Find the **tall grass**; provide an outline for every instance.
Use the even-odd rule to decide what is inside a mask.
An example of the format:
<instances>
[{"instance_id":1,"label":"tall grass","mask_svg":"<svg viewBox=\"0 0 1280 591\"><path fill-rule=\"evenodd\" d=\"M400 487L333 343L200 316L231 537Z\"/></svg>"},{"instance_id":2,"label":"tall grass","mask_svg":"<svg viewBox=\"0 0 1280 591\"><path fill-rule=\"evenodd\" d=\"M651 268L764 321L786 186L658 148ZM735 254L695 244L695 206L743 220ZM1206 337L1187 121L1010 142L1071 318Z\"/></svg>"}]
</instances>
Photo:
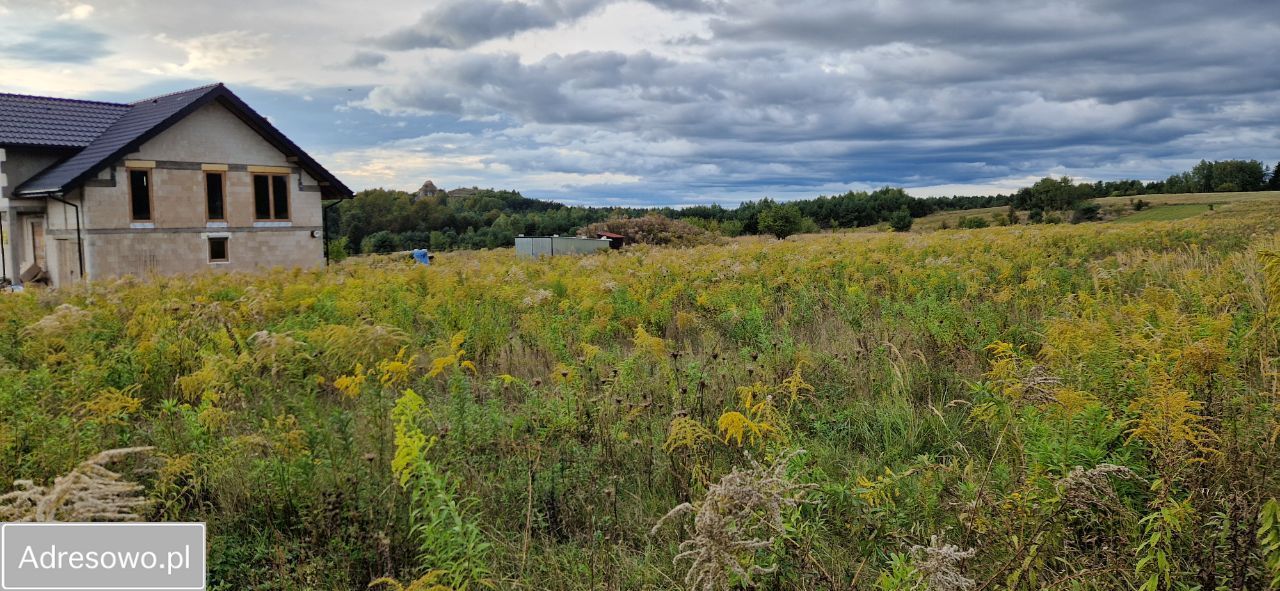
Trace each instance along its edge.
<instances>
[{"instance_id":1,"label":"tall grass","mask_svg":"<svg viewBox=\"0 0 1280 591\"><path fill-rule=\"evenodd\" d=\"M1280 495L1280 266L1275 263L1280 206L1257 203L1183 221L948 230L931 233L804 236L781 242L756 237L683 250L640 246L600 255L527 261L503 251L445 253L429 268L390 258L352 259L326 270L119 280L50 292L33 290L0 298L0 483L24 479L45 487L104 449L151 445L154 468L140 479L148 500L132 509L139 518L209 522L211 589L352 589L384 577L456 588L618 589L721 588L749 583L775 589L887 588L1258 589L1276 578L1275 498ZM751 493L755 481L787 482L787 500L741 545L715 546L718 529L681 523L649 532L674 507L703 508ZM733 548L712 560L674 560L683 550ZM746 478L770 465L769 478Z\"/></svg>"}]
</instances>

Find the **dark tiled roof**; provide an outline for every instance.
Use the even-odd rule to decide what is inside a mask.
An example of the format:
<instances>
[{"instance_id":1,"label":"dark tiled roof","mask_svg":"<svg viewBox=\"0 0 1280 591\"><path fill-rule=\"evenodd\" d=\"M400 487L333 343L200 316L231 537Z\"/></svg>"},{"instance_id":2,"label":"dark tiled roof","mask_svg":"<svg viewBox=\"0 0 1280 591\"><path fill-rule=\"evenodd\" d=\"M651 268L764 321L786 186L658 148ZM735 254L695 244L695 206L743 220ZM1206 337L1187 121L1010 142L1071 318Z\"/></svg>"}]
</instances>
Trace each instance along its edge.
<instances>
[{"instance_id":1,"label":"dark tiled roof","mask_svg":"<svg viewBox=\"0 0 1280 591\"><path fill-rule=\"evenodd\" d=\"M136 140L180 113L205 95L221 85L212 85L150 99L129 105L127 111L82 150L71 157L47 169L21 185L16 191L21 194L28 193L56 192L85 180L101 169L100 164L117 158Z\"/></svg>"},{"instance_id":2,"label":"dark tiled roof","mask_svg":"<svg viewBox=\"0 0 1280 591\"><path fill-rule=\"evenodd\" d=\"M137 150L143 144L199 108L216 100L223 104L246 124L283 153L297 159L298 164L320 182L322 197L327 199L351 197L352 191L223 85L214 84L185 91L160 96L126 105L115 105L111 103L94 103L119 108L120 112L113 120L104 125L96 136L77 147L84 146L79 152L41 172L18 187L14 193L22 195L35 195L65 192L87 180L112 163ZM56 102L63 99L39 99Z\"/></svg>"},{"instance_id":3,"label":"dark tiled roof","mask_svg":"<svg viewBox=\"0 0 1280 591\"><path fill-rule=\"evenodd\" d=\"M130 106L123 104L0 93L0 145L81 148L88 145L126 112L130 110Z\"/></svg>"}]
</instances>

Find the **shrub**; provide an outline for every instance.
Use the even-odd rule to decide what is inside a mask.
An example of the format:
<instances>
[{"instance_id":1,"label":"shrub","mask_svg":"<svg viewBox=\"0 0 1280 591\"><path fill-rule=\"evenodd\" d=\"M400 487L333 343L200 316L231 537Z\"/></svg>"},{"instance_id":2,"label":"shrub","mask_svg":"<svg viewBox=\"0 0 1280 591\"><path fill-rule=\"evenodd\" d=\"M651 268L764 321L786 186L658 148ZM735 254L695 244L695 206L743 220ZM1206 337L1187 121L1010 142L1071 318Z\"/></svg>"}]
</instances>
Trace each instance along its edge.
<instances>
[{"instance_id":1,"label":"shrub","mask_svg":"<svg viewBox=\"0 0 1280 591\"><path fill-rule=\"evenodd\" d=\"M985 228L989 226L988 222L985 218L974 216L961 216L958 221L958 227L964 229L974 229Z\"/></svg>"},{"instance_id":2,"label":"shrub","mask_svg":"<svg viewBox=\"0 0 1280 591\"><path fill-rule=\"evenodd\" d=\"M1035 208L1029 211L1028 218L1031 223L1041 223L1044 221L1045 213L1043 209L1039 208Z\"/></svg>"},{"instance_id":3,"label":"shrub","mask_svg":"<svg viewBox=\"0 0 1280 591\"><path fill-rule=\"evenodd\" d=\"M797 207L793 205L774 205L761 212L758 218L758 227L760 232L772 234L781 241L801 230L803 216Z\"/></svg>"},{"instance_id":4,"label":"shrub","mask_svg":"<svg viewBox=\"0 0 1280 591\"><path fill-rule=\"evenodd\" d=\"M349 240L347 236L343 236L335 240L329 241L329 257L332 262L339 262L344 260L350 256L349 245Z\"/></svg>"},{"instance_id":5,"label":"shrub","mask_svg":"<svg viewBox=\"0 0 1280 591\"><path fill-rule=\"evenodd\" d=\"M1095 221L1099 219L1101 211L1101 206L1096 203L1080 203L1073 211L1071 222L1073 224L1091 221Z\"/></svg>"},{"instance_id":6,"label":"shrub","mask_svg":"<svg viewBox=\"0 0 1280 591\"><path fill-rule=\"evenodd\" d=\"M913 224L913 219L907 209L903 208L891 215L889 219L889 224L892 229L897 232L905 232L910 230Z\"/></svg>"},{"instance_id":7,"label":"shrub","mask_svg":"<svg viewBox=\"0 0 1280 591\"><path fill-rule=\"evenodd\" d=\"M410 231L401 233L396 236L397 240L398 250L410 250L420 248L427 248L430 244L430 232Z\"/></svg>"},{"instance_id":8,"label":"shrub","mask_svg":"<svg viewBox=\"0 0 1280 591\"><path fill-rule=\"evenodd\" d=\"M429 248L433 251L442 251L447 250L453 247L457 238L456 233L450 228L447 232L437 231L431 231L429 235Z\"/></svg>"},{"instance_id":9,"label":"shrub","mask_svg":"<svg viewBox=\"0 0 1280 591\"><path fill-rule=\"evenodd\" d=\"M1138 199L1132 203L1133 211L1141 211L1150 207L1150 203L1142 199Z\"/></svg>"},{"instance_id":10,"label":"shrub","mask_svg":"<svg viewBox=\"0 0 1280 591\"><path fill-rule=\"evenodd\" d=\"M579 233L586 236L593 236L599 232L609 232L626 236L629 243L680 246L692 246L714 243L719 239L712 233L686 222L655 214L637 218L618 218L592 224L583 228Z\"/></svg>"},{"instance_id":11,"label":"shrub","mask_svg":"<svg viewBox=\"0 0 1280 591\"><path fill-rule=\"evenodd\" d=\"M365 237L361 244L361 251L366 254L384 254L394 252L400 249L400 242L395 234L388 231L379 231Z\"/></svg>"},{"instance_id":12,"label":"shrub","mask_svg":"<svg viewBox=\"0 0 1280 591\"><path fill-rule=\"evenodd\" d=\"M744 223L738 220L726 220L720 223L720 233L725 236L732 237L740 236L744 231Z\"/></svg>"}]
</instances>

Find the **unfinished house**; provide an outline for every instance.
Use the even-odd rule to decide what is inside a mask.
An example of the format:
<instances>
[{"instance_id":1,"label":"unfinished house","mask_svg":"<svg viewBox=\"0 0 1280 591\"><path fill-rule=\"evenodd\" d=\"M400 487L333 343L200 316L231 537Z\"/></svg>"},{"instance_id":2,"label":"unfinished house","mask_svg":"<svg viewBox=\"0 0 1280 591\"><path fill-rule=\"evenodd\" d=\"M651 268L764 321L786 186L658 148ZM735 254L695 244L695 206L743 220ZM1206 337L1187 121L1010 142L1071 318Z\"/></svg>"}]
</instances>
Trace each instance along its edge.
<instances>
[{"instance_id":1,"label":"unfinished house","mask_svg":"<svg viewBox=\"0 0 1280 591\"><path fill-rule=\"evenodd\" d=\"M38 282L56 286L82 280L132 275L189 273L205 269L238 270L277 267L312 267L324 264L324 202L352 197L348 188L221 83L126 104L7 94L0 94L0 275L15 283Z\"/></svg>"}]
</instances>

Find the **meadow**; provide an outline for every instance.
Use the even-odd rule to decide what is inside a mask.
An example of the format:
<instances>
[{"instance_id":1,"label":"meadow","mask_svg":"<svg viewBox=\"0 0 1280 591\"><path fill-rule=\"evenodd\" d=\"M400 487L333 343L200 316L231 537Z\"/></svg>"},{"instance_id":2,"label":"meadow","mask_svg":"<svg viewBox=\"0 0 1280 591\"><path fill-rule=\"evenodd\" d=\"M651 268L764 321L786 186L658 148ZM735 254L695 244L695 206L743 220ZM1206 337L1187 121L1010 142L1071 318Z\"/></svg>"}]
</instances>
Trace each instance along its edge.
<instances>
[{"instance_id":1,"label":"meadow","mask_svg":"<svg viewBox=\"0 0 1280 591\"><path fill-rule=\"evenodd\" d=\"M754 237L690 248L635 247L593 256L520 261L508 250L441 253L429 268L393 256L351 259L326 270L119 280L67 289L0 294L0 482L29 479L0 501L0 520L67 517L49 491L59 475L91 472L118 484L130 513L151 520L208 522L211 589L594 589L1262 589L1280 584L1280 201L1253 199L1180 220L797 236L784 241ZM95 460L109 475L81 463L106 449L144 448Z\"/></svg>"},{"instance_id":2,"label":"meadow","mask_svg":"<svg viewBox=\"0 0 1280 591\"><path fill-rule=\"evenodd\" d=\"M1212 207L1270 203L1280 199L1280 192L1274 191L1156 194L1115 197L1103 197L1092 200L1115 222L1168 221L1191 217L1210 211ZM995 220L1009 212L1008 206L1002 206L937 212L915 220L913 227L917 232L959 227L960 219L964 217L976 217L991 221L996 226ZM1053 211L1062 222L1070 220L1072 211ZM1151 206L1138 212L1133 206L1138 199ZM1029 212L1020 209L1017 214L1022 221L1026 222ZM859 231L882 231L886 228L883 224L879 227L869 227Z\"/></svg>"},{"instance_id":3,"label":"meadow","mask_svg":"<svg viewBox=\"0 0 1280 591\"><path fill-rule=\"evenodd\" d=\"M1171 204L1151 208L1122 217L1118 221L1129 223L1151 221L1167 221L1188 218L1211 210L1209 204Z\"/></svg>"}]
</instances>

